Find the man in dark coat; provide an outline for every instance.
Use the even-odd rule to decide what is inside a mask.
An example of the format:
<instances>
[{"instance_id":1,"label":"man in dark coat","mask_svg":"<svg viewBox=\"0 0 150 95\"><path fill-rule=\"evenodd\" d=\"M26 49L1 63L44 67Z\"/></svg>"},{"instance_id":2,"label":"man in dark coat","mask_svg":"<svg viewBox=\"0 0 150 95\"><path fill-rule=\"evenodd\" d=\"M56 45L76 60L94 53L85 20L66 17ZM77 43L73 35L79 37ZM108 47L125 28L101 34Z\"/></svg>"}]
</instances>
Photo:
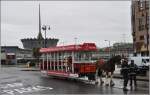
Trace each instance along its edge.
<instances>
[{"instance_id":1,"label":"man in dark coat","mask_svg":"<svg viewBox=\"0 0 150 95\"><path fill-rule=\"evenodd\" d=\"M134 85L136 88L137 85L136 80L136 76L137 66L138 65L134 64L134 60L131 60L131 64L129 66L129 72L130 84L131 88L132 86L132 81L134 81Z\"/></svg>"},{"instance_id":2,"label":"man in dark coat","mask_svg":"<svg viewBox=\"0 0 150 95\"><path fill-rule=\"evenodd\" d=\"M129 77L128 73L129 75L129 68L128 61L127 60L123 60L121 68L122 68L121 71L121 73L123 76L124 81L123 86L124 86L123 89L125 91L129 90L127 88L127 86Z\"/></svg>"}]
</instances>

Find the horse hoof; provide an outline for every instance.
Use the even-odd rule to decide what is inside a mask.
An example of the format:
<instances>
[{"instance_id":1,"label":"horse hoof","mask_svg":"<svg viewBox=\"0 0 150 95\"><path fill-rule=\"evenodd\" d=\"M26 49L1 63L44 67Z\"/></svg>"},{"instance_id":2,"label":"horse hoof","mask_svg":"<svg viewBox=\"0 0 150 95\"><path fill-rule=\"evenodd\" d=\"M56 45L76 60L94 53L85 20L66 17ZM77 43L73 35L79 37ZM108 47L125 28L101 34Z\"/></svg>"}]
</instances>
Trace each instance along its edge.
<instances>
[{"instance_id":1,"label":"horse hoof","mask_svg":"<svg viewBox=\"0 0 150 95\"><path fill-rule=\"evenodd\" d=\"M95 84L98 84L98 82L95 82Z\"/></svg>"},{"instance_id":2,"label":"horse hoof","mask_svg":"<svg viewBox=\"0 0 150 95\"><path fill-rule=\"evenodd\" d=\"M103 81L99 83L101 84L102 86L104 82Z\"/></svg>"},{"instance_id":3,"label":"horse hoof","mask_svg":"<svg viewBox=\"0 0 150 95\"><path fill-rule=\"evenodd\" d=\"M123 88L123 91L128 91L128 89L127 88Z\"/></svg>"},{"instance_id":4,"label":"horse hoof","mask_svg":"<svg viewBox=\"0 0 150 95\"><path fill-rule=\"evenodd\" d=\"M116 84L111 84L111 88L112 87Z\"/></svg>"}]
</instances>

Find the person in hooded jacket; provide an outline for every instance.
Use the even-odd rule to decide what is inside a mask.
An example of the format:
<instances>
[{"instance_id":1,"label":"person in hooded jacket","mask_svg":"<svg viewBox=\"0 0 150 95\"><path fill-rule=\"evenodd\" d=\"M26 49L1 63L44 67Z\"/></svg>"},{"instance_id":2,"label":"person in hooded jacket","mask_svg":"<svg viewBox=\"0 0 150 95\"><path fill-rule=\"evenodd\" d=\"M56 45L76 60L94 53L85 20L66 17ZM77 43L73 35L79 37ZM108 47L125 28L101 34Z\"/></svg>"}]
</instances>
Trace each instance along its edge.
<instances>
[{"instance_id":1,"label":"person in hooded jacket","mask_svg":"<svg viewBox=\"0 0 150 95\"><path fill-rule=\"evenodd\" d=\"M127 60L123 60L122 62L121 69L121 73L123 77L124 82L123 83L123 87L124 85L123 90L126 91L128 90L127 87L128 82L129 78L129 68L128 61Z\"/></svg>"},{"instance_id":2,"label":"person in hooded jacket","mask_svg":"<svg viewBox=\"0 0 150 95\"><path fill-rule=\"evenodd\" d=\"M131 63L129 65L129 72L130 84L131 88L132 86L133 80L134 82L134 86L136 87L137 86L136 77L137 66L138 65L134 64L134 60L131 60Z\"/></svg>"}]
</instances>

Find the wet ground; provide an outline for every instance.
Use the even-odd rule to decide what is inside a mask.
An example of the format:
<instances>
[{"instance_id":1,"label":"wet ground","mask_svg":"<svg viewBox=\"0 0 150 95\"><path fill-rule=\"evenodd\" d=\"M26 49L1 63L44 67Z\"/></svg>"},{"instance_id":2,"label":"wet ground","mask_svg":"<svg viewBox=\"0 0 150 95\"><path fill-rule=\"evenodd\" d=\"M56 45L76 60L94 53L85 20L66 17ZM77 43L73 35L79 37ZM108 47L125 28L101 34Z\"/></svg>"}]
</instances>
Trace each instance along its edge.
<instances>
[{"instance_id":1,"label":"wet ground","mask_svg":"<svg viewBox=\"0 0 150 95\"><path fill-rule=\"evenodd\" d=\"M122 88L123 80L119 79L114 79L115 85L114 87L110 87L98 85L91 84L73 81L71 80L60 79L56 79L51 77L48 77L42 74L38 71L21 71L22 68L14 67L3 67L1 68L0 69L0 95L26 95L33 94L31 95L54 94L148 94L149 92L149 82L143 81L138 81L138 86L137 88L132 90L128 87L130 90L126 92L124 92Z\"/></svg>"}]
</instances>

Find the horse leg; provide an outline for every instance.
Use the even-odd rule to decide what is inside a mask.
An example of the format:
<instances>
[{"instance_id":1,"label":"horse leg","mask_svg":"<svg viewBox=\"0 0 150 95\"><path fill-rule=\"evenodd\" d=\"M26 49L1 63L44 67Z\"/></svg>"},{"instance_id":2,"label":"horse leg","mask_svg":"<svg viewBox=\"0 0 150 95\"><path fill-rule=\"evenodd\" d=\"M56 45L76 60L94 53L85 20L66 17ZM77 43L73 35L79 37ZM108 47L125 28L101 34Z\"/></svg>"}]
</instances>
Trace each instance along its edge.
<instances>
[{"instance_id":1,"label":"horse leg","mask_svg":"<svg viewBox=\"0 0 150 95\"><path fill-rule=\"evenodd\" d=\"M95 84L98 84L98 70L97 68L95 75Z\"/></svg>"},{"instance_id":2,"label":"horse leg","mask_svg":"<svg viewBox=\"0 0 150 95\"><path fill-rule=\"evenodd\" d=\"M102 80L102 74L100 77L100 83L101 85L105 82Z\"/></svg>"},{"instance_id":3,"label":"horse leg","mask_svg":"<svg viewBox=\"0 0 150 95\"><path fill-rule=\"evenodd\" d=\"M103 71L101 71L101 74L99 78L99 79L101 86L104 82L102 79Z\"/></svg>"},{"instance_id":4,"label":"horse leg","mask_svg":"<svg viewBox=\"0 0 150 95\"><path fill-rule=\"evenodd\" d=\"M108 72L106 72L106 78L105 85L108 86L109 86L108 79Z\"/></svg>"},{"instance_id":5,"label":"horse leg","mask_svg":"<svg viewBox=\"0 0 150 95\"><path fill-rule=\"evenodd\" d=\"M110 86L114 86L115 85L112 79L113 77L113 72L111 72L110 77Z\"/></svg>"}]
</instances>

